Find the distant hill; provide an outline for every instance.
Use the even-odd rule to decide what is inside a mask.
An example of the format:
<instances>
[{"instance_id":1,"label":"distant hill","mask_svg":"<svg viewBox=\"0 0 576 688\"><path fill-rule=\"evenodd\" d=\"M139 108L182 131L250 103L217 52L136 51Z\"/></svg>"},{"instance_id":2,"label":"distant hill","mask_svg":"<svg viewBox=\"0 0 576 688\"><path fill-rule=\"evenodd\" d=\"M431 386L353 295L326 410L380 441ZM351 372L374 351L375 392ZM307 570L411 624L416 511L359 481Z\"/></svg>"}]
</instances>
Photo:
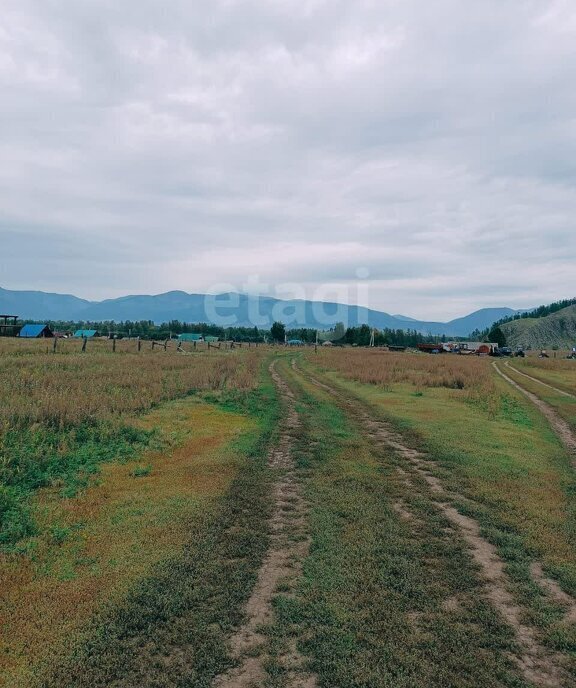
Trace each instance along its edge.
<instances>
[{"instance_id":1,"label":"distant hill","mask_svg":"<svg viewBox=\"0 0 576 688\"><path fill-rule=\"evenodd\" d=\"M11 291L0 288L0 310L1 314L17 315L24 319L53 320L63 319L76 320L85 309L90 306L92 302L70 295L56 294L37 291Z\"/></svg>"},{"instance_id":2,"label":"distant hill","mask_svg":"<svg viewBox=\"0 0 576 688\"><path fill-rule=\"evenodd\" d=\"M411 317L400 314L394 314L392 317L396 318L398 320L412 322L417 322L417 320Z\"/></svg>"},{"instance_id":3,"label":"distant hill","mask_svg":"<svg viewBox=\"0 0 576 688\"><path fill-rule=\"evenodd\" d=\"M519 346L530 347L536 349L557 347L565 349L576 345L576 305L571 305L541 317L530 317L522 318L501 324L500 328L504 334L508 345L514 347Z\"/></svg>"},{"instance_id":4,"label":"distant hill","mask_svg":"<svg viewBox=\"0 0 576 688\"><path fill-rule=\"evenodd\" d=\"M450 321L449 324L454 331L465 331L470 333L476 330L483 331L486 327L486 321L491 324L504 318L513 316L521 311L516 311L510 308L486 308L477 311L467 316Z\"/></svg>"},{"instance_id":5,"label":"distant hill","mask_svg":"<svg viewBox=\"0 0 576 688\"><path fill-rule=\"evenodd\" d=\"M276 319L290 326L326 329L340 321L349 326L364 324L383 329L415 330L425 335L445 335L449 337L465 337L477 329L483 330L491 326L494 322L518 312L508 308L483 309L448 322L423 321L360 307L328 302L293 300L286 301L264 296L260 297L234 293L216 295L192 294L181 291L173 291L157 295L132 295L98 302L81 299L74 296L34 291L13 291L0 288L0 313L13 314L25 319L44 321L58 320L80 322L127 321L150 320L158 324L175 320L192 323L199 322L233 326L256 326L267 330Z\"/></svg>"}]
</instances>

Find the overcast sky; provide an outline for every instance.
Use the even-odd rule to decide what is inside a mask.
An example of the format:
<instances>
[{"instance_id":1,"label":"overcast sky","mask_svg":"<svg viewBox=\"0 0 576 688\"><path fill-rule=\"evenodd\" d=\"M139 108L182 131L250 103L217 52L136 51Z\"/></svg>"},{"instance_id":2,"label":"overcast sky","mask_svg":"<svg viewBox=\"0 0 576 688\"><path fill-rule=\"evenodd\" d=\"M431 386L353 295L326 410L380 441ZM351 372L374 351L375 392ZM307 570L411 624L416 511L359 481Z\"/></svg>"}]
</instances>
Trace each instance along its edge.
<instances>
[{"instance_id":1,"label":"overcast sky","mask_svg":"<svg viewBox=\"0 0 576 688\"><path fill-rule=\"evenodd\" d=\"M292 295L286 283L294 283L310 297L333 297L423 319L446 319L486 305L525 307L576 295L576 11L575 1L473 0L0 0L0 287L73 293L91 299L181 289L187 291L249 290L258 278L274 296Z\"/></svg>"}]
</instances>

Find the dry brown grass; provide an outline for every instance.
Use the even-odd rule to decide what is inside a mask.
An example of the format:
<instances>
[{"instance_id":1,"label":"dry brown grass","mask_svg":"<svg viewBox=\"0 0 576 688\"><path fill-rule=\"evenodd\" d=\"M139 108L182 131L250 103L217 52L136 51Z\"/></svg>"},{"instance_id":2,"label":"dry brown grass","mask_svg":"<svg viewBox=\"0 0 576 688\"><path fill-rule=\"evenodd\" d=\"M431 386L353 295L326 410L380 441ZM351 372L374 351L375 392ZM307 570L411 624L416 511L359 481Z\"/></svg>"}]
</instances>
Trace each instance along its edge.
<instances>
[{"instance_id":1,"label":"dry brown grass","mask_svg":"<svg viewBox=\"0 0 576 688\"><path fill-rule=\"evenodd\" d=\"M413 354L393 353L375 349L331 349L320 351L317 357L318 364L328 369L336 370L346 378L369 384L374 384L387 388L394 384L403 383L411 384L416 388L431 388L464 389L471 392L487 394L494 390L493 378L490 371L490 359L469 356Z\"/></svg>"},{"instance_id":2,"label":"dry brown grass","mask_svg":"<svg viewBox=\"0 0 576 688\"><path fill-rule=\"evenodd\" d=\"M206 351L181 355L174 350L149 350L150 343L143 343L143 351L137 354L135 342L119 342L117 352L112 354L110 341L89 341L87 353L80 353L80 342L71 340L59 342L59 352L53 355L49 341L20 341L16 339L0 339L0 433L10 427L28 427L38 424L60 427L72 426L91 420L105 420L148 410L157 403L184 395L192 390L251 389L256 386L264 349L243 349L231 351Z\"/></svg>"}]
</instances>

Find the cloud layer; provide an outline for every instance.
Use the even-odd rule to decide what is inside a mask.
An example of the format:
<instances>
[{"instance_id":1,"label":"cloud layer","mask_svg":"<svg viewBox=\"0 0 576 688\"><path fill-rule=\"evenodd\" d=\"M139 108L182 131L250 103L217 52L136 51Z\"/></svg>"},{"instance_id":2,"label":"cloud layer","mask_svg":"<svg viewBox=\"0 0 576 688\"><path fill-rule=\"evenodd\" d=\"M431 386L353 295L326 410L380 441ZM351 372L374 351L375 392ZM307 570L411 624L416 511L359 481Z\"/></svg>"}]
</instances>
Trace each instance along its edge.
<instances>
[{"instance_id":1,"label":"cloud layer","mask_svg":"<svg viewBox=\"0 0 576 688\"><path fill-rule=\"evenodd\" d=\"M491 305L528 306L576 294L576 89L576 7L569 1L486 0L482 2L399 0L213 0L209 3L192 0L4 0L0 34L0 156L0 286L63 291L91 298L170 290L213 291L223 282L240 290L255 276L272 287L293 282L315 299L319 285L334 284L341 298L356 299L359 281L368 306L428 319L453 317L471 309Z\"/></svg>"}]
</instances>

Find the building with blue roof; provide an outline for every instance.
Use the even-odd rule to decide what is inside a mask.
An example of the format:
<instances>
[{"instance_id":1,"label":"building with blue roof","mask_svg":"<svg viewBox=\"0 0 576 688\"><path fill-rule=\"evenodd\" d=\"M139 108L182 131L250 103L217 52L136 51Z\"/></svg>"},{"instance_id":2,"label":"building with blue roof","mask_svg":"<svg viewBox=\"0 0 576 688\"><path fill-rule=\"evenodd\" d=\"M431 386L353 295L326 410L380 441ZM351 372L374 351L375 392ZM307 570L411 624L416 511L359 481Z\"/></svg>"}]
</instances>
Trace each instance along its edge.
<instances>
[{"instance_id":1,"label":"building with blue roof","mask_svg":"<svg viewBox=\"0 0 576 688\"><path fill-rule=\"evenodd\" d=\"M203 340L203 335L194 333L183 333L178 335L178 339L182 342L195 342Z\"/></svg>"},{"instance_id":2,"label":"building with blue roof","mask_svg":"<svg viewBox=\"0 0 576 688\"><path fill-rule=\"evenodd\" d=\"M73 335L73 337L78 338L92 338L98 336L98 331L93 329L78 329Z\"/></svg>"},{"instance_id":3,"label":"building with blue roof","mask_svg":"<svg viewBox=\"0 0 576 688\"><path fill-rule=\"evenodd\" d=\"M24 338L40 338L53 337L54 335L52 331L48 325L44 324L27 324L22 327L19 333L19 337Z\"/></svg>"}]
</instances>

